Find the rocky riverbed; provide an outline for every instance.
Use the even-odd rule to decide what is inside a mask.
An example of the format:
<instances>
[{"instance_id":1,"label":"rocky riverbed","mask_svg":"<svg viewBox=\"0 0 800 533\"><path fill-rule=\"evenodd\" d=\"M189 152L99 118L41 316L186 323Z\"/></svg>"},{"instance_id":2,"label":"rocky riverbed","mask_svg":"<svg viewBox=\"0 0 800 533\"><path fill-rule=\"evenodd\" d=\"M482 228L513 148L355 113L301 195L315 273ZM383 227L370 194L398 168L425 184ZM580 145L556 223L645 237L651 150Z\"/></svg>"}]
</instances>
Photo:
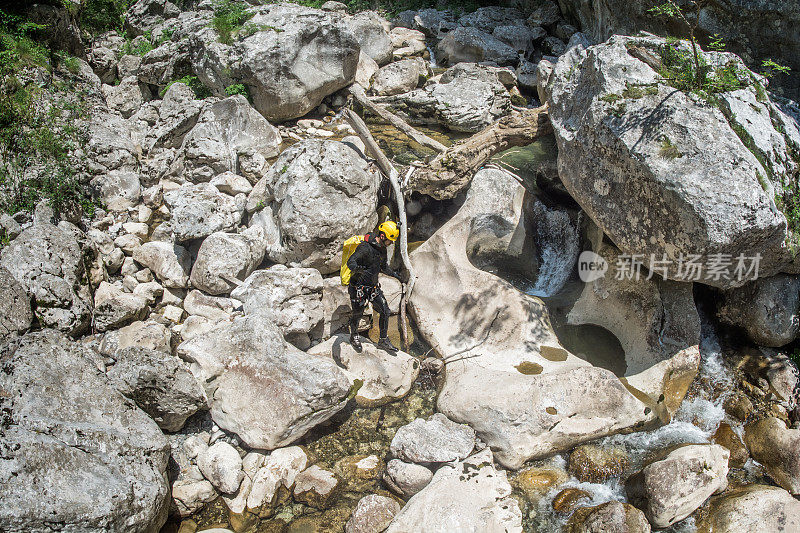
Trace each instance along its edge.
<instances>
[{"instance_id":1,"label":"rocky riverbed","mask_svg":"<svg viewBox=\"0 0 800 533\"><path fill-rule=\"evenodd\" d=\"M0 181L4 207L24 195L33 207L0 214L0 413L0 528L4 531L263 532L560 531L701 532L800 531L799 284L800 118L794 74L769 78L755 71L773 31L756 24L744 32L722 2L708 9L697 24L750 40L721 53L700 42L705 84L689 89L673 78L680 69L691 69L691 47L634 9L625 21L566 0L455 10L359 11L337 1L314 7L285 3L138 0L127 7L122 28L91 34L72 10L38 5L18 14L41 22L57 62L25 62L2 86L31 95L30 106L49 112L48 133L81 136L68 150L76 186L96 208L40 199L34 186L53 170L36 150L16 178ZM380 281L391 311L390 339L405 348L394 355L378 348L377 316L362 319L363 352L348 343L349 297L338 276L343 241L400 215L392 188L350 109L361 115L372 138L398 172L415 288L382 275ZM774 58L789 57L799 41L788 31ZM27 161L3 145L8 170ZM744 2L766 26L773 12ZM2 24L5 42L28 37ZM399 251L391 249L392 267L405 270Z\"/></svg>"}]
</instances>

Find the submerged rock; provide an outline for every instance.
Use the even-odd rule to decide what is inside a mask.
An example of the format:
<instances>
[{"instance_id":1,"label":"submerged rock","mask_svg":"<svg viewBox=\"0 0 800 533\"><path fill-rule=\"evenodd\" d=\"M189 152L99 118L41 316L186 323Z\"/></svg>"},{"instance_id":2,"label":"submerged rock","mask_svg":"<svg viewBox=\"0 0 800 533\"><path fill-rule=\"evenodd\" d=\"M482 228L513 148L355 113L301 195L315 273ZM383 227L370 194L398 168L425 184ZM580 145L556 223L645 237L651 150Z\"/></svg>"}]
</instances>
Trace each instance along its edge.
<instances>
[{"instance_id":1,"label":"submerged rock","mask_svg":"<svg viewBox=\"0 0 800 533\"><path fill-rule=\"evenodd\" d=\"M522 515L516 500L510 497L511 488L504 471L495 469L492 459L491 451L487 449L459 462L442 466L435 474L432 481L420 492L411 498L392 521L386 532L395 533L417 531L422 523L427 532L476 531L522 533Z\"/></svg>"},{"instance_id":2,"label":"submerged rock","mask_svg":"<svg viewBox=\"0 0 800 533\"><path fill-rule=\"evenodd\" d=\"M569 473L582 482L601 483L612 477L621 477L627 468L629 463L625 450L621 448L606 448L591 444L579 446L572 451L569 458Z\"/></svg>"},{"instance_id":3,"label":"submerged rock","mask_svg":"<svg viewBox=\"0 0 800 533\"><path fill-rule=\"evenodd\" d=\"M0 386L5 392L0 398L0 406L4 414L0 446L3 450L0 466L0 518L4 528L13 531L49 531L56 522L61 528L79 531L157 532L167 519L169 489L165 473L169 456L169 445L156 424L130 401L123 397L95 367L88 349L50 329L27 335L3 354L3 371L0 375Z\"/></svg>"},{"instance_id":4,"label":"submerged rock","mask_svg":"<svg viewBox=\"0 0 800 533\"><path fill-rule=\"evenodd\" d=\"M588 533L612 531L623 533L650 533L651 527L643 513L629 504L613 501L593 507L578 508L571 516L564 529L564 533Z\"/></svg>"},{"instance_id":5,"label":"submerged rock","mask_svg":"<svg viewBox=\"0 0 800 533\"><path fill-rule=\"evenodd\" d=\"M316 465L313 465L297 475L295 482L293 493L295 499L304 502L313 507L321 509L327 508L332 501L337 496L340 489L341 482L334 473L324 469Z\"/></svg>"},{"instance_id":6,"label":"submerged rock","mask_svg":"<svg viewBox=\"0 0 800 533\"><path fill-rule=\"evenodd\" d=\"M372 533L384 531L389 524L401 509L400 504L392 498L375 494L370 494L360 499L350 518L345 526L345 533Z\"/></svg>"},{"instance_id":7,"label":"submerged rock","mask_svg":"<svg viewBox=\"0 0 800 533\"><path fill-rule=\"evenodd\" d=\"M425 466L405 462L399 459L393 459L387 463L386 473L384 476L384 480L391 489L402 496L409 497L421 491L433 479L433 472Z\"/></svg>"}]
</instances>

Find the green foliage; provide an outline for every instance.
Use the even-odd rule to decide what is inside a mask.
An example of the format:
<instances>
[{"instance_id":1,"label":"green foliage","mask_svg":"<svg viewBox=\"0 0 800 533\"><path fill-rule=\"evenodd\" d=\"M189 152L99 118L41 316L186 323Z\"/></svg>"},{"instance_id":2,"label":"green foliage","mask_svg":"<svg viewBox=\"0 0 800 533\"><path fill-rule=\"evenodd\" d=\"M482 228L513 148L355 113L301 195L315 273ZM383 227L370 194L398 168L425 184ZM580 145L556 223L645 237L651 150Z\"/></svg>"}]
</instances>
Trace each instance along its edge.
<instances>
[{"instance_id":1,"label":"green foliage","mask_svg":"<svg viewBox=\"0 0 800 533\"><path fill-rule=\"evenodd\" d=\"M54 70L53 61L62 63L67 70L74 73L80 68L77 59L62 53L54 53L33 38L44 26L34 24L0 10L0 84L3 88L0 99L0 207L5 213L32 209L40 200L47 199L58 212L80 208L93 212L93 204L90 194L80 185L72 150L84 144L83 131L76 126L78 119L87 115L79 98L71 102L60 88L74 91L66 82L50 83L23 82L25 72L34 69Z\"/></svg>"},{"instance_id":2,"label":"green foliage","mask_svg":"<svg viewBox=\"0 0 800 533\"><path fill-rule=\"evenodd\" d=\"M710 50L720 52L725 51L726 45L722 39L718 34L714 34L711 38L707 48Z\"/></svg>"},{"instance_id":3,"label":"green foliage","mask_svg":"<svg viewBox=\"0 0 800 533\"><path fill-rule=\"evenodd\" d=\"M677 5L667 2L666 3L659 5L647 10L647 12L654 16L660 16L675 17L680 15L680 10Z\"/></svg>"},{"instance_id":4,"label":"green foliage","mask_svg":"<svg viewBox=\"0 0 800 533\"><path fill-rule=\"evenodd\" d=\"M285 31L281 28L276 27L269 25L248 23L239 31L238 35L242 37L248 37L260 31L265 31L269 30L278 33Z\"/></svg>"},{"instance_id":5,"label":"green foliage","mask_svg":"<svg viewBox=\"0 0 800 533\"><path fill-rule=\"evenodd\" d=\"M79 26L91 34L96 35L111 30L116 30L122 34L123 29L124 15L134 0L85 0L79 13Z\"/></svg>"},{"instance_id":6,"label":"green foliage","mask_svg":"<svg viewBox=\"0 0 800 533\"><path fill-rule=\"evenodd\" d=\"M660 143L659 155L666 159L674 159L682 157L683 155L678 149L677 147L668 137L664 136Z\"/></svg>"},{"instance_id":7,"label":"green foliage","mask_svg":"<svg viewBox=\"0 0 800 533\"><path fill-rule=\"evenodd\" d=\"M147 32L141 36L134 39L127 39L123 48L123 54L132 55L143 56L155 48L154 43L153 45L151 32Z\"/></svg>"},{"instance_id":8,"label":"green foliage","mask_svg":"<svg viewBox=\"0 0 800 533\"><path fill-rule=\"evenodd\" d=\"M762 68L764 69L762 73L765 77L770 78L777 74L785 74L790 72L792 70L788 67L777 63L771 59L767 59L762 62Z\"/></svg>"},{"instance_id":9,"label":"green foliage","mask_svg":"<svg viewBox=\"0 0 800 533\"><path fill-rule=\"evenodd\" d=\"M708 64L703 56L699 55L696 62L691 51L685 49L677 44L666 43L660 47L662 67L659 73L669 85L685 92L693 92L713 101L713 95L747 87L753 81L749 73L739 68L737 64L733 61L721 67L713 68Z\"/></svg>"},{"instance_id":10,"label":"green foliage","mask_svg":"<svg viewBox=\"0 0 800 533\"><path fill-rule=\"evenodd\" d=\"M639 99L649 95L656 95L658 91L657 87L650 85L646 85L630 84L626 82L626 87L622 94L623 98L635 99Z\"/></svg>"},{"instance_id":11,"label":"green foliage","mask_svg":"<svg viewBox=\"0 0 800 533\"><path fill-rule=\"evenodd\" d=\"M239 0L215 0L213 4L214 14L212 21L212 26L219 36L219 41L225 44L230 44L232 40L232 34L243 26L253 15L247 10L248 4Z\"/></svg>"},{"instance_id":12,"label":"green foliage","mask_svg":"<svg viewBox=\"0 0 800 533\"><path fill-rule=\"evenodd\" d=\"M599 100L603 101L604 102L612 104L623 98L619 94L613 93L609 93L599 98Z\"/></svg>"},{"instance_id":13,"label":"green foliage","mask_svg":"<svg viewBox=\"0 0 800 533\"><path fill-rule=\"evenodd\" d=\"M242 95L250 101L250 96L249 91L247 86L243 84L234 84L226 87L225 90L226 94L230 96L237 95Z\"/></svg>"},{"instance_id":14,"label":"green foliage","mask_svg":"<svg viewBox=\"0 0 800 533\"><path fill-rule=\"evenodd\" d=\"M198 99L202 99L211 96L210 90L194 75L186 75L179 79L171 81L161 90L159 94L162 98L174 83L184 83L192 89Z\"/></svg>"}]
</instances>

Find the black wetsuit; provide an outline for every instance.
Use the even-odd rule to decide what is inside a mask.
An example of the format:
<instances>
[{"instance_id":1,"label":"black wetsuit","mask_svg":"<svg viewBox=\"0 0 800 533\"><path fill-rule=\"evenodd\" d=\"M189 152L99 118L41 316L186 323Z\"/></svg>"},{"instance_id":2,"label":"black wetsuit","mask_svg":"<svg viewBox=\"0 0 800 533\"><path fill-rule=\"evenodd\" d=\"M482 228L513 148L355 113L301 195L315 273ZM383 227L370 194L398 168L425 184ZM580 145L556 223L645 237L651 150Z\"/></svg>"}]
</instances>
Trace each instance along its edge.
<instances>
[{"instance_id":1,"label":"black wetsuit","mask_svg":"<svg viewBox=\"0 0 800 533\"><path fill-rule=\"evenodd\" d=\"M378 282L378 276L380 272L399 279L398 274L387 266L387 249L380 244L375 235L368 233L365 240L359 244L347 262L347 266L352 272L348 290L353 311L350 322L350 331L352 336L358 333L358 323L368 302L372 302L375 309L379 314L379 323L380 335L382 339L387 337L388 331L389 308Z\"/></svg>"}]
</instances>

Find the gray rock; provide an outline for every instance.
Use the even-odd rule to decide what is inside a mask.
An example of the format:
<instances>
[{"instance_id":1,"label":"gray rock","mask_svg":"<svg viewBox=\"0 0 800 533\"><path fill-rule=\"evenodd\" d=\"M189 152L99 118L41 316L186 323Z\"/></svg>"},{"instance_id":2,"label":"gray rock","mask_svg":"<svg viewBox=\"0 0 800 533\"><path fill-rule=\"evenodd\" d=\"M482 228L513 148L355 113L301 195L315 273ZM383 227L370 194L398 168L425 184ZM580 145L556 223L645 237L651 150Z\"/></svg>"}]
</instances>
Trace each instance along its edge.
<instances>
[{"instance_id":1,"label":"gray rock","mask_svg":"<svg viewBox=\"0 0 800 533\"><path fill-rule=\"evenodd\" d=\"M86 274L81 248L73 235L51 224L43 223L28 228L0 251L0 264L20 283L27 293L36 303L37 316L42 326L55 328L72 335L80 335L89 324L90 296L85 279Z\"/></svg>"},{"instance_id":2,"label":"gray rock","mask_svg":"<svg viewBox=\"0 0 800 533\"><path fill-rule=\"evenodd\" d=\"M256 185L247 200L247 212L262 211L279 234L269 244L267 255L273 261L287 265L317 268L324 275L340 270L342 242L353 235L364 233L373 229L378 220L374 208L376 200L379 177L351 147L337 141L304 140L284 151L266 174Z\"/></svg>"},{"instance_id":3,"label":"gray rock","mask_svg":"<svg viewBox=\"0 0 800 533\"><path fill-rule=\"evenodd\" d=\"M540 6L535 9L527 19L527 24L531 26L540 26L551 27L555 25L561 18L559 6L554 2L549 0L545 0Z\"/></svg>"},{"instance_id":4,"label":"gray rock","mask_svg":"<svg viewBox=\"0 0 800 533\"><path fill-rule=\"evenodd\" d=\"M509 112L511 103L509 94L502 83L496 68L474 65L458 64L441 75L440 82L401 95L375 98L376 102L384 104L407 121L414 124L438 124L455 131L474 133L493 123Z\"/></svg>"},{"instance_id":5,"label":"gray rock","mask_svg":"<svg viewBox=\"0 0 800 533\"><path fill-rule=\"evenodd\" d=\"M267 269L254 272L238 287L231 293L231 297L242 302L245 314L249 314L262 309L282 331L286 340L300 349L306 350L311 344L312 339L316 340L322 338L323 312L322 300L323 280L318 270L310 268L289 268L283 265L276 265Z\"/></svg>"},{"instance_id":6,"label":"gray rock","mask_svg":"<svg viewBox=\"0 0 800 533\"><path fill-rule=\"evenodd\" d=\"M409 302L421 336L438 350L444 361L449 361L436 408L450 419L469 424L505 467L519 469L528 458L541 458L599 437L634 428L658 420L651 406L666 392L678 406L697 371L700 359L696 346L683 350L667 361L655 361L647 370L626 377L627 385L636 389L636 397L611 371L591 365L563 348L551 328L549 313L541 300L524 294L496 276L475 267L467 253L474 219L491 214L519 235L510 241L513 250L519 248L527 230L522 208L525 190L512 175L488 168L476 173L460 211L410 255L418 278ZM482 302L479 307L469 302Z\"/></svg>"},{"instance_id":7,"label":"gray rock","mask_svg":"<svg viewBox=\"0 0 800 533\"><path fill-rule=\"evenodd\" d=\"M154 419L161 429L172 432L180 430L188 418L199 410L206 407L207 401L202 387L193 376L184 362L167 352L135 346L118 350L114 353L115 363L107 369L106 373L114 387L125 396L134 401L140 408Z\"/></svg>"},{"instance_id":8,"label":"gray rock","mask_svg":"<svg viewBox=\"0 0 800 533\"><path fill-rule=\"evenodd\" d=\"M345 533L376 533L384 531L396 514L400 511L401 507L394 499L384 496L372 494L363 497L359 500L351 516L345 526Z\"/></svg>"},{"instance_id":9,"label":"gray rock","mask_svg":"<svg viewBox=\"0 0 800 533\"><path fill-rule=\"evenodd\" d=\"M171 212L171 225L177 241L182 242L206 237L215 232L233 230L240 222L244 211L243 198L237 199L220 192L212 185L206 183L197 185L185 184L178 189L164 193L164 200Z\"/></svg>"},{"instance_id":10,"label":"gray rock","mask_svg":"<svg viewBox=\"0 0 800 533\"><path fill-rule=\"evenodd\" d=\"M490 34L473 27L458 27L446 35L437 45L437 57L443 64L454 65L460 62L477 62L490 61L502 66L508 65L515 66L519 61L519 56L517 50Z\"/></svg>"},{"instance_id":11,"label":"gray rock","mask_svg":"<svg viewBox=\"0 0 800 533\"><path fill-rule=\"evenodd\" d=\"M193 38L192 63L199 78L219 96L224 96L225 87L233 83L243 83L248 87L255 107L268 120L278 122L303 116L321 103L323 98L352 83L356 70L360 48L357 39L347 27L340 15L290 4L272 4L255 8L255 15L248 23L255 28L262 28L249 35L245 32L229 47L208 39Z\"/></svg>"},{"instance_id":12,"label":"gray rock","mask_svg":"<svg viewBox=\"0 0 800 533\"><path fill-rule=\"evenodd\" d=\"M191 256L185 248L177 244L159 241L152 241L143 244L133 250L133 259L143 266L151 270L164 286L170 288L186 288L191 264Z\"/></svg>"},{"instance_id":13,"label":"gray rock","mask_svg":"<svg viewBox=\"0 0 800 533\"><path fill-rule=\"evenodd\" d=\"M721 110L694 100L691 96L662 84L659 75L643 62L628 54L628 46L636 45L655 51L664 41L653 37L629 38L617 36L602 44L585 49L576 46L559 60L547 87L553 124L559 151L559 175L569 192L623 253L668 259L667 278L682 279L676 271L681 259L697 253L703 266L699 282L725 288L746 283L733 275L737 257L761 255L759 276L772 275L786 263L785 248L786 224L784 215L776 209L769 181L757 179L767 174L756 157L746 149ZM708 267L714 264L715 253L733 257L727 276L714 274ZM708 53L705 60L721 64L739 59L729 54ZM598 157L597 145L616 147L605 157ZM639 117L659 115L657 126ZM627 86L651 87L631 94ZM643 198L642 190L651 191Z\"/></svg>"},{"instance_id":14,"label":"gray rock","mask_svg":"<svg viewBox=\"0 0 800 533\"><path fill-rule=\"evenodd\" d=\"M226 171L212 179L210 183L216 187L219 191L232 196L235 196L239 194L249 194L252 190L252 186L248 180L244 177L236 174L230 171Z\"/></svg>"},{"instance_id":15,"label":"gray rock","mask_svg":"<svg viewBox=\"0 0 800 533\"><path fill-rule=\"evenodd\" d=\"M537 65L528 61L521 61L516 70L516 74L519 87L528 91L535 91L538 83Z\"/></svg>"},{"instance_id":16,"label":"gray rock","mask_svg":"<svg viewBox=\"0 0 800 533\"><path fill-rule=\"evenodd\" d=\"M582 292L567 315L567 323L573 325L591 324L602 327L611 332L619 341L625 353L624 365L620 365L621 374L632 375L647 369L656 362L669 359L682 350L698 344L700 340L700 319L694 301L691 284L665 280L656 275L651 279L618 279L612 271L622 255L611 245L603 243L594 252L608 262L609 272L600 279L584 284ZM670 406L674 414L680 402Z\"/></svg>"},{"instance_id":17,"label":"gray rock","mask_svg":"<svg viewBox=\"0 0 800 533\"><path fill-rule=\"evenodd\" d=\"M22 286L5 267L0 266L0 286L4 290L0 296L0 345L4 344L29 328L33 319L30 301L30 297Z\"/></svg>"},{"instance_id":18,"label":"gray rock","mask_svg":"<svg viewBox=\"0 0 800 533\"><path fill-rule=\"evenodd\" d=\"M154 0L138 0L129 9L126 13L124 22L125 30L130 34L134 36L142 35L153 30L157 26L163 22L165 18L176 15L176 11L181 12L175 5L168 1Z\"/></svg>"},{"instance_id":19,"label":"gray rock","mask_svg":"<svg viewBox=\"0 0 800 533\"><path fill-rule=\"evenodd\" d=\"M105 47L96 45L91 48L87 55L87 59L93 70L103 83L109 84L115 81L117 74L117 57L113 50Z\"/></svg>"},{"instance_id":20,"label":"gray rock","mask_svg":"<svg viewBox=\"0 0 800 533\"><path fill-rule=\"evenodd\" d=\"M223 172L230 171L243 175L254 182L260 178L268 166L266 160L277 155L281 139L279 131L254 109L249 104L243 96L236 95L215 103L208 107L200 114L197 123L185 137L181 150L185 177L194 182L206 182Z\"/></svg>"},{"instance_id":21,"label":"gray rock","mask_svg":"<svg viewBox=\"0 0 800 533\"><path fill-rule=\"evenodd\" d=\"M116 353L129 347L137 347L147 350L152 350L171 353L171 342L172 336L170 332L164 325L154 321L140 321L106 333L100 343L98 350L105 355L115 357Z\"/></svg>"},{"instance_id":22,"label":"gray rock","mask_svg":"<svg viewBox=\"0 0 800 533\"><path fill-rule=\"evenodd\" d=\"M457 20L459 25L476 28L484 32L491 33L496 28L500 26L518 25L521 26L525 24L524 17L521 11L513 7L490 6L480 8L471 13L464 15Z\"/></svg>"},{"instance_id":23,"label":"gray rock","mask_svg":"<svg viewBox=\"0 0 800 533\"><path fill-rule=\"evenodd\" d=\"M94 327L101 332L123 326L135 321L143 319L148 309L147 302L144 298L123 291L119 288L106 282L102 282L94 293Z\"/></svg>"},{"instance_id":24,"label":"gray rock","mask_svg":"<svg viewBox=\"0 0 800 533\"><path fill-rule=\"evenodd\" d=\"M211 416L220 427L237 434L251 448L273 449L289 444L303 436L309 429L329 418L345 406L350 383L334 362L306 354L287 344L278 328L265 316L257 314L236 318L210 331L196 335L178 346L178 355L191 363L192 372L204 384L211 403Z\"/></svg>"},{"instance_id":25,"label":"gray rock","mask_svg":"<svg viewBox=\"0 0 800 533\"><path fill-rule=\"evenodd\" d=\"M774 347L784 346L796 338L800 327L800 277L783 274L756 280L741 287L725 291L716 316L724 323L744 329L750 339L758 345Z\"/></svg>"},{"instance_id":26,"label":"gray rock","mask_svg":"<svg viewBox=\"0 0 800 533\"><path fill-rule=\"evenodd\" d=\"M130 76L136 77L141 63L141 57L134 55L128 54L121 57L117 65L118 74L120 79L124 79Z\"/></svg>"},{"instance_id":27,"label":"gray rock","mask_svg":"<svg viewBox=\"0 0 800 533\"><path fill-rule=\"evenodd\" d=\"M415 30L402 27L395 27L390 32L390 38L394 49L393 54L394 61L407 57L423 55L427 48L424 34L420 31Z\"/></svg>"},{"instance_id":28,"label":"gray rock","mask_svg":"<svg viewBox=\"0 0 800 533\"><path fill-rule=\"evenodd\" d=\"M552 36L548 36L543 40L542 47L543 51L547 54L558 57L562 55L567 49L567 45L560 39L556 37Z\"/></svg>"},{"instance_id":29,"label":"gray rock","mask_svg":"<svg viewBox=\"0 0 800 533\"><path fill-rule=\"evenodd\" d=\"M183 302L183 308L188 314L203 317L215 321L228 318L233 313L234 307L239 306L236 302L230 298L212 296L205 294L198 290L190 290Z\"/></svg>"},{"instance_id":30,"label":"gray rock","mask_svg":"<svg viewBox=\"0 0 800 533\"><path fill-rule=\"evenodd\" d=\"M356 403L362 406L377 406L402 398L408 393L419 372L419 362L412 356L402 351L391 354L371 343L364 343L362 351L358 352L351 346L346 335L338 335L311 348L308 353L331 358L344 369L353 382L359 379L362 383L355 397Z\"/></svg>"},{"instance_id":31,"label":"gray rock","mask_svg":"<svg viewBox=\"0 0 800 533\"><path fill-rule=\"evenodd\" d=\"M399 428L392 440L389 451L396 457L411 463L443 463L462 460L472 452L475 444L475 431L465 424L458 424L450 420L441 413L436 413L427 420L418 418L406 425Z\"/></svg>"},{"instance_id":32,"label":"gray rock","mask_svg":"<svg viewBox=\"0 0 800 533\"><path fill-rule=\"evenodd\" d=\"M433 472L425 466L412 463L407 463L399 459L392 459L387 464L384 479L388 485L402 496L409 497L419 492L429 484L433 477Z\"/></svg>"},{"instance_id":33,"label":"gray rock","mask_svg":"<svg viewBox=\"0 0 800 533\"><path fill-rule=\"evenodd\" d=\"M205 477L221 492L229 494L236 492L245 475L242 469L242 459L234 447L223 441L218 441L198 456L197 461L198 466Z\"/></svg>"},{"instance_id":34,"label":"gray rock","mask_svg":"<svg viewBox=\"0 0 800 533\"><path fill-rule=\"evenodd\" d=\"M211 295L228 294L237 284L237 280L242 281L263 261L266 245L262 229L255 227L238 234L220 232L214 233L204 240L197 254L197 258L193 266L190 278L193 286Z\"/></svg>"},{"instance_id":35,"label":"gray rock","mask_svg":"<svg viewBox=\"0 0 800 533\"><path fill-rule=\"evenodd\" d=\"M532 28L528 26L515 24L515 25L498 26L492 32L492 36L506 44L524 56L530 56L534 51L536 43L544 39L547 34L543 28L537 27Z\"/></svg>"},{"instance_id":36,"label":"gray rock","mask_svg":"<svg viewBox=\"0 0 800 533\"><path fill-rule=\"evenodd\" d=\"M649 464L626 481L626 489L628 497L632 504L643 510L649 522L657 528L665 528L685 518L701 506L711 495L724 491L727 487L728 462L730 454L729 450L719 445L687 445L674 450L665 457Z\"/></svg>"},{"instance_id":37,"label":"gray rock","mask_svg":"<svg viewBox=\"0 0 800 533\"><path fill-rule=\"evenodd\" d=\"M704 519L698 524L702 531L712 531L716 533L733 533L745 531L794 531L800 528L800 503L785 490L772 486L753 484L738 487L712 499Z\"/></svg>"},{"instance_id":38,"label":"gray rock","mask_svg":"<svg viewBox=\"0 0 800 533\"><path fill-rule=\"evenodd\" d=\"M369 89L371 85L371 80L373 76L379 69L379 64L362 51L359 54L359 58L354 81L359 84L365 89Z\"/></svg>"},{"instance_id":39,"label":"gray rock","mask_svg":"<svg viewBox=\"0 0 800 533\"><path fill-rule=\"evenodd\" d=\"M746 426L744 440L753 459L763 464L771 477L782 487L794 495L800 494L800 429L787 429L785 423L775 417L767 417Z\"/></svg>"},{"instance_id":40,"label":"gray rock","mask_svg":"<svg viewBox=\"0 0 800 533\"><path fill-rule=\"evenodd\" d=\"M522 533L522 515L517 500L511 497L511 487L504 471L495 469L490 450L486 449L460 462L445 465L438 469L432 480L423 490L412 497L395 517L387 529L386 533L398 533L416 530L424 522L426 531L434 532L463 531L484 531L516 533Z\"/></svg>"},{"instance_id":41,"label":"gray rock","mask_svg":"<svg viewBox=\"0 0 800 533\"><path fill-rule=\"evenodd\" d=\"M448 11L441 11L431 8L423 9L413 13L412 22L408 27L422 32L428 37L439 39L443 38L446 33L456 25L454 15Z\"/></svg>"},{"instance_id":42,"label":"gray rock","mask_svg":"<svg viewBox=\"0 0 800 533\"><path fill-rule=\"evenodd\" d=\"M152 96L147 86L143 84L134 76L123 78L119 85L114 86L108 85L103 85L102 89L109 109L119 114L125 118L128 118L136 112L144 103L152 98Z\"/></svg>"},{"instance_id":43,"label":"gray rock","mask_svg":"<svg viewBox=\"0 0 800 533\"><path fill-rule=\"evenodd\" d=\"M158 116L155 122L148 128L143 148L148 152L160 147L177 148L181 146L186 134L195 127L203 107L201 100L196 100L194 92L189 86L183 83L173 83L165 93L158 109ZM219 137L215 141L220 142Z\"/></svg>"},{"instance_id":44,"label":"gray rock","mask_svg":"<svg viewBox=\"0 0 800 533\"><path fill-rule=\"evenodd\" d=\"M4 430L0 438L3 456L0 460L0 479L4 487L0 497L0 519L8 531L51 531L55 522L64 530L82 531L157 532L167 519L169 490L165 474L170 447L157 425L131 402L118 393L95 367L88 349L51 330L26 335L15 348L8 347L3 355L4 372L0 374L0 387L6 392L0 400L4 416Z\"/></svg>"},{"instance_id":45,"label":"gray rock","mask_svg":"<svg viewBox=\"0 0 800 533\"><path fill-rule=\"evenodd\" d=\"M180 73L190 67L190 50L189 41L185 40L165 42L142 56L137 75L138 79L142 82L150 85L163 86L180 77ZM210 16L206 23L210 23Z\"/></svg>"},{"instance_id":46,"label":"gray rock","mask_svg":"<svg viewBox=\"0 0 800 533\"><path fill-rule=\"evenodd\" d=\"M293 493L295 500L307 503L309 505L321 509L328 507L329 503L335 498L341 486L341 482L333 472L324 469L317 465L312 465L297 475L295 479L295 483Z\"/></svg>"},{"instance_id":47,"label":"gray rock","mask_svg":"<svg viewBox=\"0 0 800 533\"><path fill-rule=\"evenodd\" d=\"M370 57L380 65L384 65L388 63L392 60L392 54L393 50L392 43L387 30L384 25L388 25L388 23L373 11L363 11L345 19L345 24L356 39L362 52L366 53Z\"/></svg>"},{"instance_id":48,"label":"gray rock","mask_svg":"<svg viewBox=\"0 0 800 533\"><path fill-rule=\"evenodd\" d=\"M718 34L727 45L729 50L746 59L754 70L760 68L762 59L770 58L791 68L793 73L787 76L778 76L770 80L770 84L796 101L800 96L800 77L796 74L800 68L800 57L797 52L800 41L800 35L794 30L800 23L800 14L793 4L777 0L722 0L706 7L698 20L698 31L709 35ZM557 0L565 14L569 13L579 24L580 28L596 42L604 41L613 35L633 35L642 30L662 35L671 34L669 17L654 17L648 11L650 5L622 0L615 0L600 4L590 3L580 0Z\"/></svg>"},{"instance_id":49,"label":"gray rock","mask_svg":"<svg viewBox=\"0 0 800 533\"><path fill-rule=\"evenodd\" d=\"M389 64L377 71L372 79L371 91L376 95L387 96L399 94L411 91L419 85L420 81L428 76L429 72L429 68L427 62L421 58L409 58Z\"/></svg>"}]
</instances>

